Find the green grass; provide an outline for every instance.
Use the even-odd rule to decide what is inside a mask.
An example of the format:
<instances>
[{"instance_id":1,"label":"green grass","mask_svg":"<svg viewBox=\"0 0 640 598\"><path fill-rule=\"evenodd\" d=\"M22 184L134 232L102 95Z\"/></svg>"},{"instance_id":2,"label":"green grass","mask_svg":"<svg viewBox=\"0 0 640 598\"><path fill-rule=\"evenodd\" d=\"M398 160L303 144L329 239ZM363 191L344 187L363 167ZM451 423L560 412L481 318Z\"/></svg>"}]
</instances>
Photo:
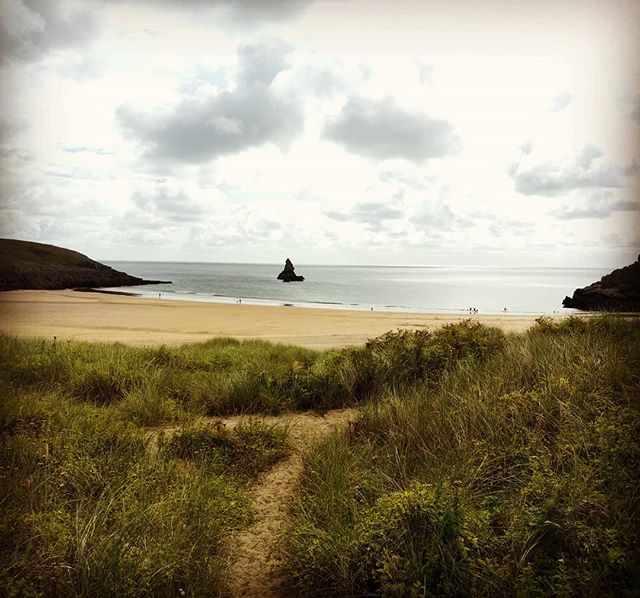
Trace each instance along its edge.
<instances>
[{"instance_id":1,"label":"green grass","mask_svg":"<svg viewBox=\"0 0 640 598\"><path fill-rule=\"evenodd\" d=\"M258 473L267 469L289 453L288 435L285 428L250 420L239 423L230 430L223 426L209 426L197 425L182 429L178 433L170 435L168 439L162 438L162 451L169 455L190 461L205 463L217 472L251 480Z\"/></svg>"},{"instance_id":2,"label":"green grass","mask_svg":"<svg viewBox=\"0 0 640 598\"><path fill-rule=\"evenodd\" d=\"M638 593L640 477L640 389L640 327L636 321L606 317L552 321L543 319L525 335L511 335L467 321L431 332L394 331L359 347L320 353L297 347L228 339L174 348L136 348L120 345L0 338L0 594L12 596L225 595L230 535L250 523L252 515L247 492L256 477L290 452L286 429L246 418L236 426L213 425L201 416L361 406L359 418L347 428L337 430L307 452L299 490L281 546L291 581L304 596L633 595Z\"/></svg>"},{"instance_id":3,"label":"green grass","mask_svg":"<svg viewBox=\"0 0 640 598\"><path fill-rule=\"evenodd\" d=\"M640 327L637 321L599 318L586 320L572 319L556 324L545 319L525 335L512 336L481 360L462 360L443 374L437 384L417 384L414 388L388 392L383 399L365 404L355 425L335 433L307 455L300 490L286 535L284 554L292 580L304 596L559 595L636 595L639 589L640 485Z\"/></svg>"},{"instance_id":4,"label":"green grass","mask_svg":"<svg viewBox=\"0 0 640 598\"><path fill-rule=\"evenodd\" d=\"M246 423L229 433L217 434L226 442L217 462L207 459L189 459L163 447L177 446L193 432L189 424L172 438L166 433L160 450L152 450L153 443L148 431L135 423L124 421L116 406L87 404L56 393L23 393L4 387L2 400L0 458L0 503L3 509L0 518L0 594L10 596L139 596L224 595L229 534L250 522L252 515L246 488L257 474L287 453L286 433L282 428Z\"/></svg>"},{"instance_id":5,"label":"green grass","mask_svg":"<svg viewBox=\"0 0 640 598\"><path fill-rule=\"evenodd\" d=\"M0 334L0 361L4 366L0 376L0 381L21 390L37 392L58 392L79 401L99 405L113 405L124 420L151 426L164 422L184 420L187 415L218 415L248 413L275 413L296 409L324 409L353 405L388 388L400 388L421 380L435 382L449 363L468 357L480 357L501 344L504 336L499 331L467 322L456 326L447 326L433 333L403 331L393 332L372 340L362 347L320 353L299 347L225 338L176 348L136 348L123 345L19 339Z\"/></svg>"}]
</instances>

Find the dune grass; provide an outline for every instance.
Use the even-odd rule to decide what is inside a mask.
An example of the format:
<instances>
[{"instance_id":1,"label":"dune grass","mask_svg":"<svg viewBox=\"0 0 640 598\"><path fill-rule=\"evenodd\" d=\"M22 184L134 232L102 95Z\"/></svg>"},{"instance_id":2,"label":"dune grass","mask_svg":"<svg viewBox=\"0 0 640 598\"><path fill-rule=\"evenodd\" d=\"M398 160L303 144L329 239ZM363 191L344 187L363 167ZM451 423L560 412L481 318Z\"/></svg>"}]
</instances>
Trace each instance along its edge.
<instances>
[{"instance_id":1,"label":"dune grass","mask_svg":"<svg viewBox=\"0 0 640 598\"><path fill-rule=\"evenodd\" d=\"M434 332L392 332L359 348L320 353L297 347L225 338L177 348L132 348L123 345L19 339L4 335L0 340L0 415L1 441L0 500L3 507L0 522L0 592L9 595L68 595L95 596L224 594L228 536L252 518L245 489L259 474L288 453L286 429L247 421L230 430L201 423L201 415L284 411L290 409L324 409L361 402L387 389L399 389L418 380L432 385L454 360L489 352L503 341L502 334L468 323ZM168 424L173 431L150 430Z\"/></svg>"},{"instance_id":2,"label":"dune grass","mask_svg":"<svg viewBox=\"0 0 640 598\"><path fill-rule=\"evenodd\" d=\"M229 431L188 424L174 436L165 435L154 452L149 431L132 422L124 421L116 406L83 403L58 393L21 392L4 387L1 406L0 481L0 594L10 596L143 596L224 595L229 535L252 521L251 507L246 490L258 473L288 453L286 434L283 428L247 423ZM193 434L217 440L217 444L202 444L202 458L193 459L168 449Z\"/></svg>"},{"instance_id":3,"label":"dune grass","mask_svg":"<svg viewBox=\"0 0 640 598\"><path fill-rule=\"evenodd\" d=\"M467 321L431 332L394 331L356 348L321 352L260 342L222 339L174 348L136 348L120 345L0 338L0 563L0 594L33 596L224 595L230 536L252 519L247 492L256 477L289 452L286 430L248 420L230 429L204 421L200 416L362 406L357 420L309 450L282 550L292 582L304 596L546 595L633 595L640 585L638 570L639 443L640 329L637 321L604 317L553 322L543 319L525 335L511 335Z\"/></svg>"},{"instance_id":4,"label":"dune grass","mask_svg":"<svg viewBox=\"0 0 640 598\"><path fill-rule=\"evenodd\" d=\"M299 493L284 540L284 555L292 580L304 596L567 595L636 595L640 587L639 515L640 497L640 328L638 322L604 317L586 320L575 318L556 323L543 319L525 335L511 336L482 359L459 360L433 384L418 383L413 388L387 392L385 397L364 404L358 420L349 429L337 431L307 455Z\"/></svg>"},{"instance_id":5,"label":"dune grass","mask_svg":"<svg viewBox=\"0 0 640 598\"><path fill-rule=\"evenodd\" d=\"M222 338L180 347L138 348L123 345L22 339L0 334L0 361L4 366L0 376L0 381L17 389L40 393L57 392L81 402L114 407L123 420L150 426L166 422L183 420L189 416L249 413L275 413L296 409L324 409L353 405L387 388L405 386L419 380L436 380L447 364L463 356L489 352L502 342L503 335L497 330L466 322L456 326L447 326L433 333L404 331L392 332L368 342L365 346L321 353L300 347Z\"/></svg>"}]
</instances>

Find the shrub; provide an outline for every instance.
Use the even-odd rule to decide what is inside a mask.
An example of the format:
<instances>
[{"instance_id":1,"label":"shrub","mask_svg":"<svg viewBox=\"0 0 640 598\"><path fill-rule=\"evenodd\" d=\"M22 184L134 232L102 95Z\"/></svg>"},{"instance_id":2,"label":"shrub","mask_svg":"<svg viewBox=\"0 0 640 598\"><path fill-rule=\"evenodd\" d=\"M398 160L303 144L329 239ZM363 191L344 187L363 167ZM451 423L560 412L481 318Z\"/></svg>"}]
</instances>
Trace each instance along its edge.
<instances>
[{"instance_id":1,"label":"shrub","mask_svg":"<svg viewBox=\"0 0 640 598\"><path fill-rule=\"evenodd\" d=\"M275 463L289 452L288 436L286 430L279 426L266 424L248 419L229 430L224 425L210 426L197 426L184 429L164 441L164 450L169 454L184 459L194 460L208 463L222 473L229 473L251 479L257 474Z\"/></svg>"}]
</instances>

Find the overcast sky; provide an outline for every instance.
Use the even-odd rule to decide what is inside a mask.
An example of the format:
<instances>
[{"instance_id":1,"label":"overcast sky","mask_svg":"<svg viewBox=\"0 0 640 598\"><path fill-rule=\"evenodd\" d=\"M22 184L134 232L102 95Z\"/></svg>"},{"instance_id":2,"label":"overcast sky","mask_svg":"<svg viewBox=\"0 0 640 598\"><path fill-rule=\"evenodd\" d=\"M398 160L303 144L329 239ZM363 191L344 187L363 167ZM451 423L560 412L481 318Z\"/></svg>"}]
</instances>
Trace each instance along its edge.
<instances>
[{"instance_id":1,"label":"overcast sky","mask_svg":"<svg viewBox=\"0 0 640 598\"><path fill-rule=\"evenodd\" d=\"M471 264L571 266L620 266L635 260L640 250L640 3L634 1L300 0L58 0L0 0L1 159L0 235L67 246L99 259L271 262L350 264Z\"/></svg>"}]
</instances>

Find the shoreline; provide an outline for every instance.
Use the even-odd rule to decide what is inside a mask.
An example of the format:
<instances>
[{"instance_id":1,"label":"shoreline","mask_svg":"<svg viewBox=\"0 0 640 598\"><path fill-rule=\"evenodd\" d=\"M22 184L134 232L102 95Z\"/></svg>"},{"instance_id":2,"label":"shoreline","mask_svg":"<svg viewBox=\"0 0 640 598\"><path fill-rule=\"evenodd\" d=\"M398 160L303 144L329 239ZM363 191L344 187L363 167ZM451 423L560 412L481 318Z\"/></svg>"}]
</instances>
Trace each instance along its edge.
<instances>
[{"instance_id":1,"label":"shoreline","mask_svg":"<svg viewBox=\"0 0 640 598\"><path fill-rule=\"evenodd\" d=\"M176 345L192 342L200 342L216 337L234 337L242 340L257 339L318 349L324 349L362 344L368 339L399 328L416 329L431 329L450 323L468 319L499 327L508 332L521 332L533 325L538 317L563 318L563 314L482 314L365 310L272 305L160 299L99 292L24 290L0 292L0 331L20 336L106 342L120 342L133 345Z\"/></svg>"},{"instance_id":2,"label":"shoreline","mask_svg":"<svg viewBox=\"0 0 640 598\"><path fill-rule=\"evenodd\" d=\"M370 311L386 313L459 316L484 315L489 317L507 315L531 317L579 314L578 310L567 308L559 308L553 312L545 311L528 312L524 311L483 310L474 314L463 308L411 307L400 305L379 305L368 303L346 303L323 301L302 301L242 296L243 297L194 292L182 292L169 289L157 290L152 292L145 289L138 289L128 292L120 290L127 287L104 287L106 288L74 289L69 290L109 294L127 295L147 299L156 300L160 293L163 300L219 304L235 304L239 302L248 305L275 307L296 307L304 309L325 309L343 311L370 312Z\"/></svg>"}]
</instances>

